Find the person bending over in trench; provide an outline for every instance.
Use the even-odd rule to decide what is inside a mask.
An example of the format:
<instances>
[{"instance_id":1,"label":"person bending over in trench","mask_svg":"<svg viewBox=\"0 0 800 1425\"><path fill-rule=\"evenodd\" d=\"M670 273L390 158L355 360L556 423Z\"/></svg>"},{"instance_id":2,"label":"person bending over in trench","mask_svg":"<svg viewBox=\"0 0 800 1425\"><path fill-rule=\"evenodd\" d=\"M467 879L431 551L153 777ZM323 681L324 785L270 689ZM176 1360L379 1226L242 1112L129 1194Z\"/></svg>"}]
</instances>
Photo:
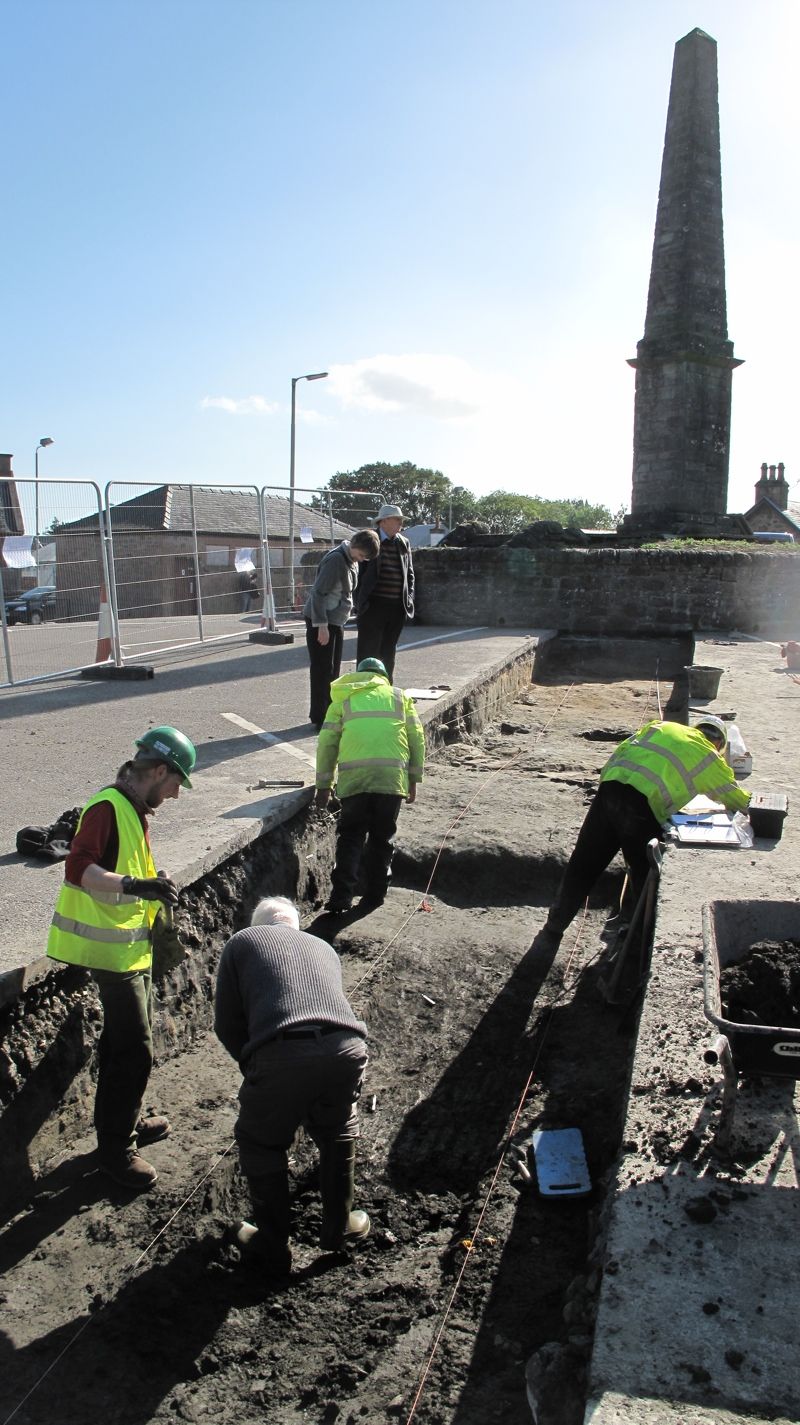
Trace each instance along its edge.
<instances>
[{"instance_id":1,"label":"person bending over in trench","mask_svg":"<svg viewBox=\"0 0 800 1425\"><path fill-rule=\"evenodd\" d=\"M353 1210L355 1147L358 1131L357 1104L367 1060L366 1025L355 1016L343 992L339 957L328 943L299 929L298 909L284 897L271 897L258 902L249 927L233 935L222 951L216 983L215 1032L225 1048L238 1061L243 1075L235 1134L253 1205L253 1221L234 1224L234 1237L245 1254L269 1276L285 1276L291 1271L288 1153L298 1128L302 1125L319 1148L322 1207L321 1247L326 1251L339 1251L345 1242L366 1236L371 1226L367 1212Z\"/></svg>"},{"instance_id":2,"label":"person bending over in trench","mask_svg":"<svg viewBox=\"0 0 800 1425\"><path fill-rule=\"evenodd\" d=\"M728 740L725 722L708 714L693 727L652 719L618 746L602 770L600 784L581 829L555 901L549 911L546 925L536 938L537 946L557 946L591 889L618 851L622 850L629 869L635 898L640 897L648 871L647 842L661 836L663 823L700 793L734 811L747 811L751 794L739 787L723 754Z\"/></svg>"}]
</instances>

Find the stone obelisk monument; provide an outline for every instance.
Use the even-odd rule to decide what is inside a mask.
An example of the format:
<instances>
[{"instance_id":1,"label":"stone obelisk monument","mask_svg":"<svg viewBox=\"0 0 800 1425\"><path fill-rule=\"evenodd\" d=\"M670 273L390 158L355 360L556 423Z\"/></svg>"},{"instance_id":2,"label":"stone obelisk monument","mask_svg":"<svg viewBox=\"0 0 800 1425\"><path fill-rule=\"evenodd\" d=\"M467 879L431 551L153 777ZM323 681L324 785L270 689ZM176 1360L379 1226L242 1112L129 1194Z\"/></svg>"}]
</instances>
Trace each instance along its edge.
<instances>
[{"instance_id":1,"label":"stone obelisk monument","mask_svg":"<svg viewBox=\"0 0 800 1425\"><path fill-rule=\"evenodd\" d=\"M728 339L725 286L716 41L696 28L675 45L644 335L630 364L636 369L632 506L625 523L625 532L707 536L741 533L735 517L726 517L729 456L732 374L739 362Z\"/></svg>"}]
</instances>

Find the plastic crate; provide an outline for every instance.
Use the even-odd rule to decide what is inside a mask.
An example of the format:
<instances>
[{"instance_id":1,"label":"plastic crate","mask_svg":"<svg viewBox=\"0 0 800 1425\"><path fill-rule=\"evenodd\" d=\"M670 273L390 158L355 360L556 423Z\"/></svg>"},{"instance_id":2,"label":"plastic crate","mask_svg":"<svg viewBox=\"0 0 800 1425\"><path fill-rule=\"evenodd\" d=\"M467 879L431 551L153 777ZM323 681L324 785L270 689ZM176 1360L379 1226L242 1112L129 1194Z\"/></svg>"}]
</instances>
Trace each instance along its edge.
<instances>
[{"instance_id":1,"label":"plastic crate","mask_svg":"<svg viewBox=\"0 0 800 1425\"><path fill-rule=\"evenodd\" d=\"M750 823L755 836L767 839L779 840L782 835L784 821L788 813L788 795L781 793L753 793L748 810Z\"/></svg>"}]
</instances>

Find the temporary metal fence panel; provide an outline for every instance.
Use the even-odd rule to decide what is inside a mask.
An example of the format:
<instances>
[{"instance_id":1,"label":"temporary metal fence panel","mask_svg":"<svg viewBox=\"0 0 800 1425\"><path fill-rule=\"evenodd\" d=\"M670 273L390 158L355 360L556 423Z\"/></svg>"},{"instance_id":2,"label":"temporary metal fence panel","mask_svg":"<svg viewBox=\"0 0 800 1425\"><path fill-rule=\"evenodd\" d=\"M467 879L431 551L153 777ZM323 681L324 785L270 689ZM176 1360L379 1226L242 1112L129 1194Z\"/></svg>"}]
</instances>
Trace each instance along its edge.
<instances>
[{"instance_id":1,"label":"temporary metal fence panel","mask_svg":"<svg viewBox=\"0 0 800 1425\"><path fill-rule=\"evenodd\" d=\"M218 485L171 484L160 485L110 482L105 491L106 516L110 537L111 600L118 645L115 658L123 663L167 651L246 638L261 621L265 604L263 575L266 547L261 498L256 485Z\"/></svg>"},{"instance_id":2,"label":"temporary metal fence panel","mask_svg":"<svg viewBox=\"0 0 800 1425\"><path fill-rule=\"evenodd\" d=\"M101 491L95 482L18 478L9 481L9 506L5 522L18 532L0 536L0 593L2 597L2 653L0 685L7 686L35 682L77 672L97 661L101 630L107 640L111 634L110 611L100 620L101 596L108 583Z\"/></svg>"},{"instance_id":3,"label":"temporary metal fence panel","mask_svg":"<svg viewBox=\"0 0 800 1425\"><path fill-rule=\"evenodd\" d=\"M298 619L314 581L318 565L324 553L356 530L372 523L382 501L380 493L367 491L342 491L282 485L268 485L262 490L270 576L268 595L272 598L273 614L272 627L276 620Z\"/></svg>"},{"instance_id":4,"label":"temporary metal fence panel","mask_svg":"<svg viewBox=\"0 0 800 1425\"><path fill-rule=\"evenodd\" d=\"M119 666L157 653L245 638L258 626L275 628L279 620L298 620L324 551L373 520L382 498L378 492L294 489L283 486L165 484L108 482L104 499L93 481L13 480L17 533L3 539L0 584L2 595L2 686L51 678L110 661ZM15 599L37 588L43 595Z\"/></svg>"}]
</instances>

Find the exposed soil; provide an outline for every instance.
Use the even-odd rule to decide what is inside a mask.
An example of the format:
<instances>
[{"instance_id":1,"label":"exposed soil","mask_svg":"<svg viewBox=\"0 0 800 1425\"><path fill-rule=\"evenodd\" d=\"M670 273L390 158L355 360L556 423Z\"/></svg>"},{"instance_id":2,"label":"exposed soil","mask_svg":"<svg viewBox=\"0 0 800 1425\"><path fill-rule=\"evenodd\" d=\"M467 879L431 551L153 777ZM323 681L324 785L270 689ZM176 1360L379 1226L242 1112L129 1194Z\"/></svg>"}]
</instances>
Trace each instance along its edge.
<instances>
[{"instance_id":1,"label":"exposed soil","mask_svg":"<svg viewBox=\"0 0 800 1425\"><path fill-rule=\"evenodd\" d=\"M800 1028L800 944L795 941L773 942L765 941L757 944L740 960L720 972L720 990L726 1017L736 1023L755 1023L786 1028Z\"/></svg>"},{"instance_id":2,"label":"exposed soil","mask_svg":"<svg viewBox=\"0 0 800 1425\"><path fill-rule=\"evenodd\" d=\"M155 1191L132 1201L95 1173L89 1137L76 1142L65 1111L61 1160L42 1175L0 1238L5 1329L0 1340L0 1402L13 1425L89 1425L104 1419L129 1425L180 1420L231 1423L424 1421L428 1425L530 1425L525 1369L540 1405L539 1425L579 1425L600 1273L604 1197L618 1152L637 1011L636 983L624 985L620 1008L609 1008L599 986L609 969L608 908L622 878L609 875L578 933L567 936L555 958L531 947L610 743L652 715L646 683L535 688L505 711L504 721L475 740L453 744L436 755L417 805L402 814L394 887L380 912L334 924L306 904L305 927L330 937L341 954L348 994L371 1031L358 1171L359 1200L374 1222L370 1237L347 1256L319 1255L314 1151L301 1135L293 1152L295 1269L289 1287L273 1291L240 1258L226 1227L248 1204L230 1147L239 1073L195 1016L194 1042L161 1062L150 1083L150 1104L173 1119L173 1137L147 1151L161 1174ZM580 1128L594 1188L588 1199L555 1201L539 1197L527 1145L535 1126ZM196 901L203 984L211 985L216 954L245 895L236 871L223 915ZM267 862L245 897L285 888ZM314 895L314 876L306 871L296 879ZM163 992L171 1017L180 1016L180 1003ZM218 903L225 868L214 881Z\"/></svg>"}]
</instances>

